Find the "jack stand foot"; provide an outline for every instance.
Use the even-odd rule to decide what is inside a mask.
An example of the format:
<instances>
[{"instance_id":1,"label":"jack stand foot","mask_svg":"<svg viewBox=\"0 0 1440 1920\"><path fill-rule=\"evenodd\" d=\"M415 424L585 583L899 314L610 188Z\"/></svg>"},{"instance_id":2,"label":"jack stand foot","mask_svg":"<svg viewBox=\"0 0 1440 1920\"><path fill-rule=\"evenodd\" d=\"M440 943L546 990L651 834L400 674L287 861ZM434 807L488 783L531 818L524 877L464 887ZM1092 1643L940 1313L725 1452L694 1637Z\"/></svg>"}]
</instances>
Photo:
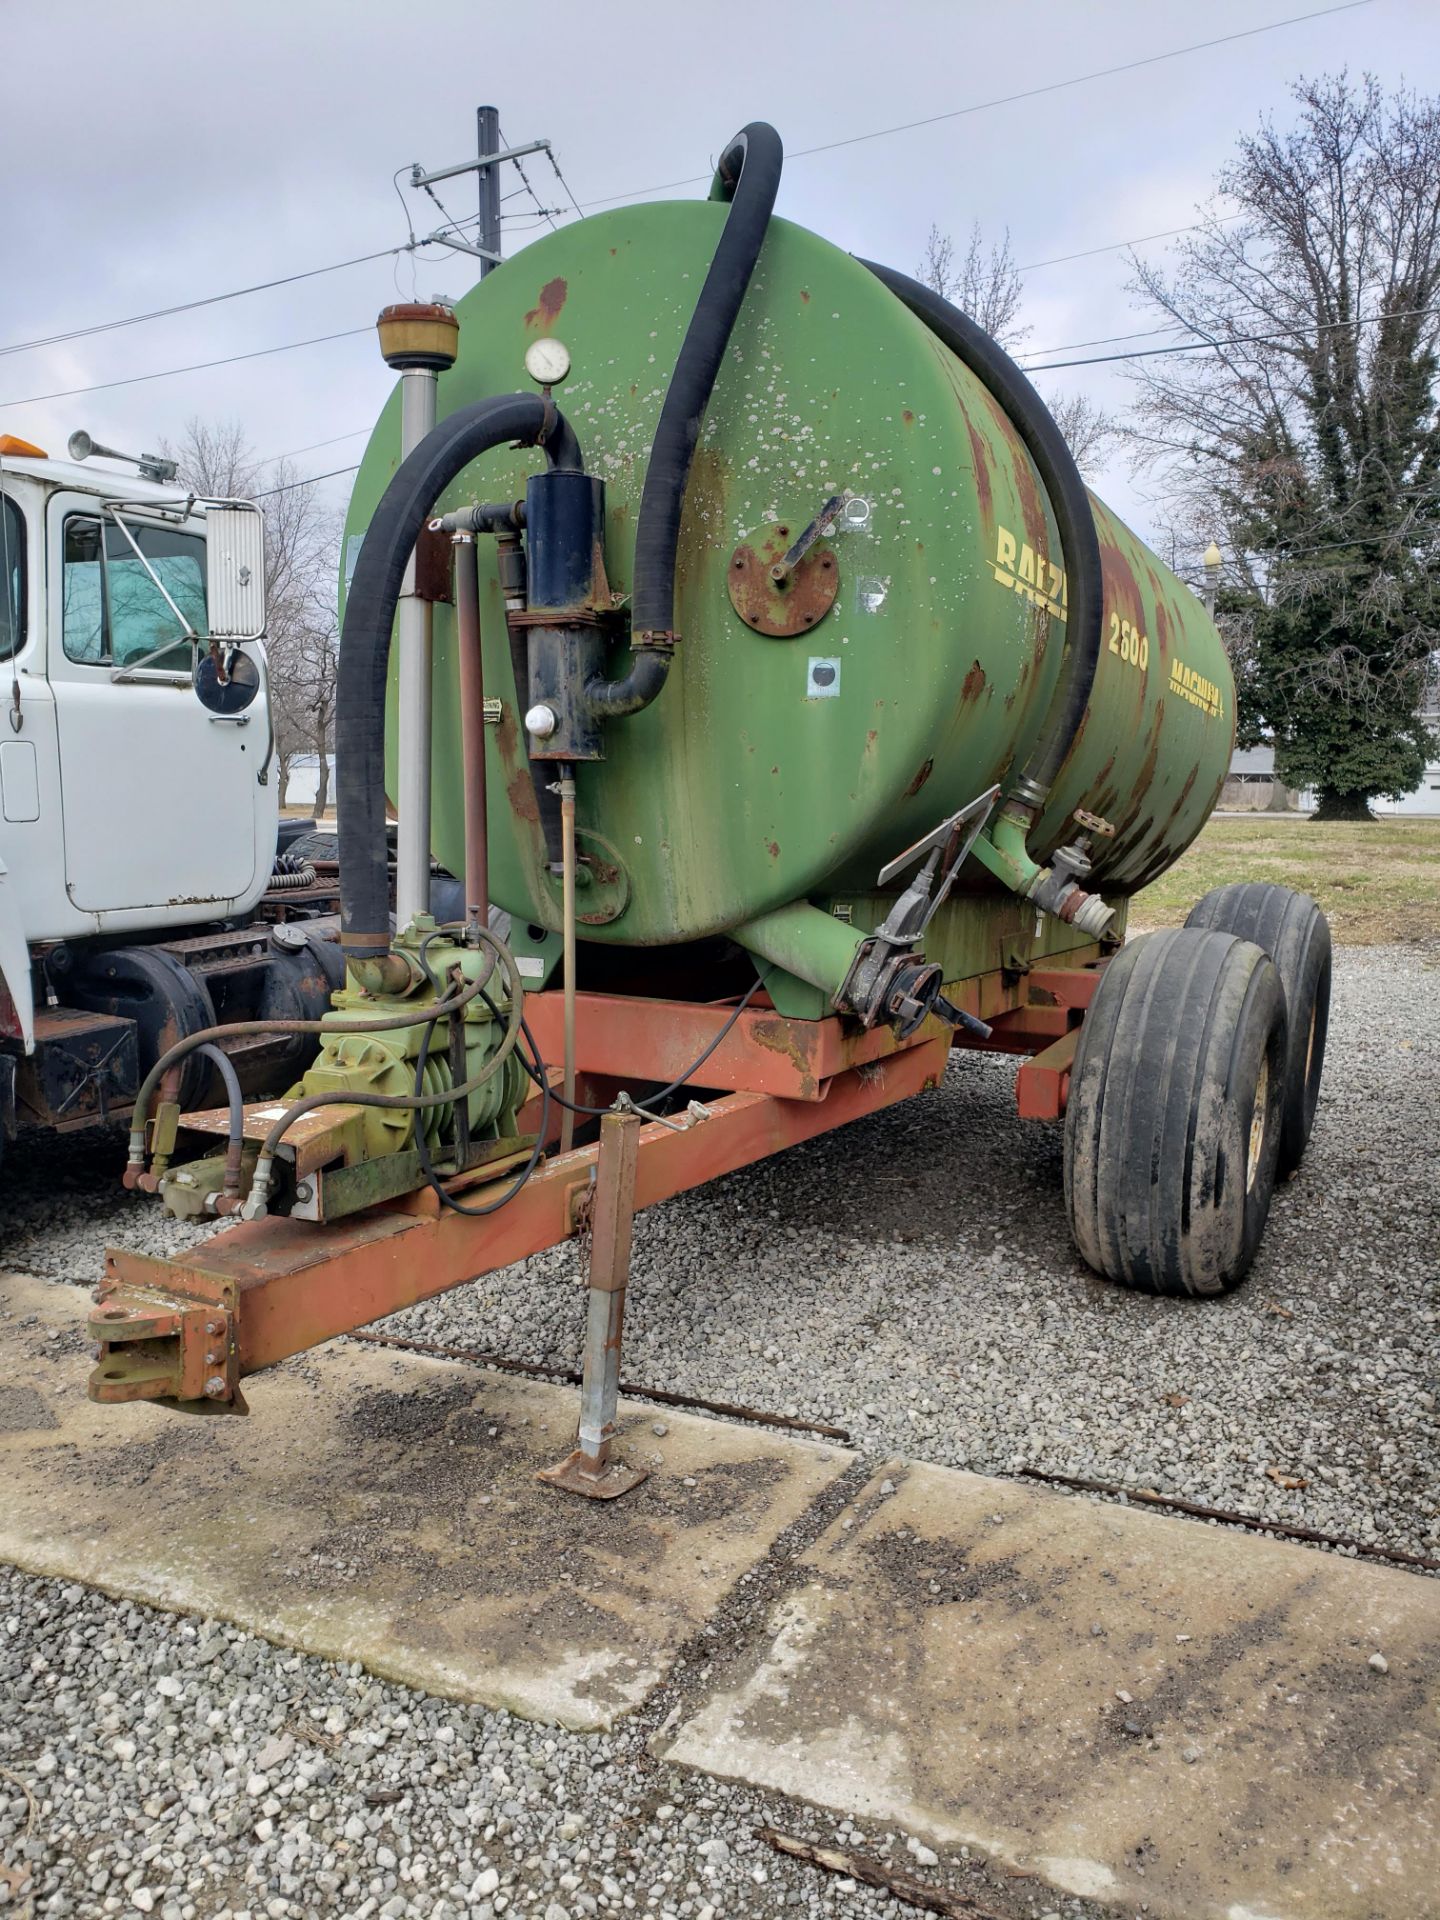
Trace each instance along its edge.
<instances>
[{"instance_id":1,"label":"jack stand foot","mask_svg":"<svg viewBox=\"0 0 1440 1920\"><path fill-rule=\"evenodd\" d=\"M594 1500L613 1500L629 1492L648 1477L648 1470L635 1468L617 1459L609 1459L600 1464L597 1471L593 1462L578 1447L557 1465L538 1471L537 1478L548 1485Z\"/></svg>"},{"instance_id":2,"label":"jack stand foot","mask_svg":"<svg viewBox=\"0 0 1440 1920\"><path fill-rule=\"evenodd\" d=\"M626 1286L630 1259L638 1144L642 1122L639 1114L610 1112L601 1121L594 1200L591 1211L587 1317L576 1449L557 1466L540 1471L539 1478L546 1483L589 1498L607 1500L620 1497L648 1477L646 1472L610 1458L610 1447L615 1433Z\"/></svg>"}]
</instances>

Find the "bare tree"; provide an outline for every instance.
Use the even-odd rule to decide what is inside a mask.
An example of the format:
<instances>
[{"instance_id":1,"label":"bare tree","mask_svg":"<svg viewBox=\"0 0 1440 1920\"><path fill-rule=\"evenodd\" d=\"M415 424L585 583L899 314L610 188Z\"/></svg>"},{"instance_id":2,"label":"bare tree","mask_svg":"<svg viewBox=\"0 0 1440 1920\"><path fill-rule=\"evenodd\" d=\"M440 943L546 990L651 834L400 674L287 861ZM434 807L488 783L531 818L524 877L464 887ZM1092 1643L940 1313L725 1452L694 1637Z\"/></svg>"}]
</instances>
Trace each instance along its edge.
<instances>
[{"instance_id":1,"label":"bare tree","mask_svg":"<svg viewBox=\"0 0 1440 1920\"><path fill-rule=\"evenodd\" d=\"M1240 214L1221 221L1212 206L1169 272L1134 261L1136 290L1206 350L1145 362L1132 438L1138 465L1159 477L1174 523L1197 538L1217 537L1228 556L1230 587L1254 612L1254 691L1284 779L1319 788L1322 815L1367 818L1370 796L1408 792L1421 778L1430 742L1419 717L1427 662L1440 643L1440 590L1433 562L1440 533L1440 420L1436 407L1440 346L1440 100L1382 93L1375 80L1338 75L1296 85L1297 123L1285 132L1268 123L1243 139L1217 184Z\"/></svg>"},{"instance_id":2,"label":"bare tree","mask_svg":"<svg viewBox=\"0 0 1440 1920\"><path fill-rule=\"evenodd\" d=\"M1008 228L1000 241L986 244L978 223L972 226L964 256L958 259L952 237L932 224L916 277L938 294L958 306L1008 352L1017 352L1032 330L1017 322L1023 298L1023 282L1013 256ZM1083 474L1093 473L1119 435L1117 425L1101 408L1083 394L1065 394L1048 404Z\"/></svg>"},{"instance_id":3,"label":"bare tree","mask_svg":"<svg viewBox=\"0 0 1440 1920\"><path fill-rule=\"evenodd\" d=\"M1072 393L1061 395L1048 401L1049 409L1067 443L1082 474L1088 477L1100 467L1106 454L1119 439L1121 431L1115 419L1084 394Z\"/></svg>"},{"instance_id":4,"label":"bare tree","mask_svg":"<svg viewBox=\"0 0 1440 1920\"><path fill-rule=\"evenodd\" d=\"M1031 328L1016 324L1024 288L1013 258L1008 228L999 242L985 243L978 221L972 226L963 258L958 260L952 238L933 224L927 237L925 256L917 269L917 277L943 298L951 301L1010 352L1016 350L1030 334Z\"/></svg>"},{"instance_id":5,"label":"bare tree","mask_svg":"<svg viewBox=\"0 0 1440 1920\"><path fill-rule=\"evenodd\" d=\"M292 763L298 754L315 753L319 769L318 810L328 804L329 752L332 745L337 634L335 609L340 523L319 501L314 485L301 480L289 460L261 463L238 422L208 422L194 417L178 447L166 446L162 450L177 461L178 477L186 485L211 496L253 497L259 493L265 514L268 627L266 647L281 796L285 798Z\"/></svg>"}]
</instances>

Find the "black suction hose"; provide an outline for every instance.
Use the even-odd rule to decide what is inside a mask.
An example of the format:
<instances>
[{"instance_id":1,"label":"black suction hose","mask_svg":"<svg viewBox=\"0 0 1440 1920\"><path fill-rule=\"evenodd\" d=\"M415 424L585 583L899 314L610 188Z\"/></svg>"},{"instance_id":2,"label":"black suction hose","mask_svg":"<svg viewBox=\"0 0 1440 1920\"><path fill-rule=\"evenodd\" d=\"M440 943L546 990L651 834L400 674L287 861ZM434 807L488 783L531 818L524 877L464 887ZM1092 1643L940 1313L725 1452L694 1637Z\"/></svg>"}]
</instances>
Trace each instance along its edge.
<instances>
[{"instance_id":1,"label":"black suction hose","mask_svg":"<svg viewBox=\"0 0 1440 1920\"><path fill-rule=\"evenodd\" d=\"M719 162L711 198L729 199L730 210L671 376L650 455L636 526L631 642L635 652L629 672L618 680L593 682L586 691L594 711L609 718L633 713L653 702L665 683L675 643L675 586L676 558L686 484L706 410L767 230L780 179L784 150L778 133L767 123L753 122L730 140Z\"/></svg>"},{"instance_id":2,"label":"black suction hose","mask_svg":"<svg viewBox=\"0 0 1440 1920\"><path fill-rule=\"evenodd\" d=\"M584 463L575 433L546 397L534 393L490 397L446 417L406 458L387 487L366 532L347 601L340 643L336 712L338 849L343 947L349 960L380 958L390 949L388 872L382 768L389 652L398 599L411 552L440 494L470 462L492 448L514 442L543 445L551 467L580 470Z\"/></svg>"},{"instance_id":3,"label":"black suction hose","mask_svg":"<svg viewBox=\"0 0 1440 1920\"><path fill-rule=\"evenodd\" d=\"M1017 797L1038 808L1066 757L1089 702L1102 645L1102 579L1099 543L1089 496L1068 445L1040 395L1008 354L973 320L934 291L906 275L870 261L860 261L978 377L1009 418L1034 461L1056 517L1067 575L1069 647L1055 720L1020 777L1040 792L1027 792L1023 783Z\"/></svg>"}]
</instances>

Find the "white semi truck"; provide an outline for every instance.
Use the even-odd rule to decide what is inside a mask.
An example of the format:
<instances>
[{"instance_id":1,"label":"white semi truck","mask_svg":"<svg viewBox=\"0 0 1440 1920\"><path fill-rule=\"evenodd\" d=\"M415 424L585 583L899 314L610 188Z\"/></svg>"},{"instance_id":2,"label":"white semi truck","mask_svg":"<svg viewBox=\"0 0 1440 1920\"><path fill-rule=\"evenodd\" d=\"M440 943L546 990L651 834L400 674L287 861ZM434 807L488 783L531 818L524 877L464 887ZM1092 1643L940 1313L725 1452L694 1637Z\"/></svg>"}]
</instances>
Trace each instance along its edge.
<instances>
[{"instance_id":1,"label":"white semi truck","mask_svg":"<svg viewBox=\"0 0 1440 1920\"><path fill-rule=\"evenodd\" d=\"M63 1131L125 1117L145 1071L167 1044L202 1027L243 1018L318 1018L344 970L326 920L292 916L325 906L313 874L275 871L280 800L264 649L263 515L253 502L200 500L175 483L173 464L146 455L136 476L83 465L92 456L126 459L76 433L63 461L14 436L0 435L0 994L0 1131L6 1140L37 1130ZM307 1064L311 1042L298 1036L254 1035L227 1048L247 1096L284 1088ZM192 1053L180 1095L187 1107L223 1096L223 1064Z\"/></svg>"}]
</instances>

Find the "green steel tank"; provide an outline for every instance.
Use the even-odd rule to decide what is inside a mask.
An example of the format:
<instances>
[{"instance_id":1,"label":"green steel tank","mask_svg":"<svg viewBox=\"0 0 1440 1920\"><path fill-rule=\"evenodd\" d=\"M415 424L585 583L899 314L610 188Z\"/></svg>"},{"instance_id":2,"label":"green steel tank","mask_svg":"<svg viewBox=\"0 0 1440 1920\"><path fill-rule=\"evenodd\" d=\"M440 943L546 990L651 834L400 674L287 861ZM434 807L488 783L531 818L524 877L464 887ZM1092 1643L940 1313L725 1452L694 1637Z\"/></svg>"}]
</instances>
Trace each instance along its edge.
<instances>
[{"instance_id":1,"label":"green steel tank","mask_svg":"<svg viewBox=\"0 0 1440 1920\"><path fill-rule=\"evenodd\" d=\"M583 597L589 667L621 675L632 643L656 639L670 670L647 705L605 717L599 748L574 752L582 967L604 965L600 948L673 949L726 934L767 962L790 1011L819 1011L894 898L876 877L896 856L971 805L976 837L929 939L946 982L994 969L999 943L1033 957L1120 932L1127 899L1183 854L1216 803L1233 749L1234 689L1221 640L1199 601L1098 499L1083 500L1087 546L1069 552L1055 490L1015 391L926 308L921 289L870 267L805 228L772 216L720 358L683 487L671 626L658 636L630 631L641 504L665 398L732 208L712 200L643 205L588 218L525 249L458 302L459 358L438 377L438 420L525 385L525 354L541 339L563 344L570 372L554 393L595 481L596 568ZM511 913L521 962L539 983L558 956L562 893L548 793L557 754L527 724L548 684L534 657L536 566L524 611L497 541L476 539L483 654L490 898ZM456 874L465 858L459 678L454 610L434 607L433 853ZM453 526L471 507L520 501L547 463L535 448L503 446L465 464L434 508ZM353 555L401 461L401 397L397 387L362 458L345 531ZM394 653L385 784L395 794Z\"/></svg>"}]
</instances>

